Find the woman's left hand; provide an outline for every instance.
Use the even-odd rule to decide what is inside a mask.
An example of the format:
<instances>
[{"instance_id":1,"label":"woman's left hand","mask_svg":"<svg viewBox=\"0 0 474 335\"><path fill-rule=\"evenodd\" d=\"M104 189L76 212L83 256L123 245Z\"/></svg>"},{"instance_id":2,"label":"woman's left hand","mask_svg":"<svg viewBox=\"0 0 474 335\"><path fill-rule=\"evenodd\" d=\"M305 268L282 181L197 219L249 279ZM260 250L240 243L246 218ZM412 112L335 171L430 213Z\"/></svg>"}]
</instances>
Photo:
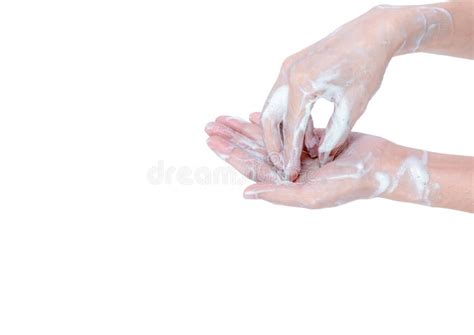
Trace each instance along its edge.
<instances>
[{"instance_id":1,"label":"woman's left hand","mask_svg":"<svg viewBox=\"0 0 474 335\"><path fill-rule=\"evenodd\" d=\"M214 152L244 175L257 182L246 189L243 196L250 199L261 199L279 204L309 208L321 208L335 206L359 199L382 197L425 204L429 205L432 194L437 188L435 183L430 182L430 177L427 168L427 152L399 146L382 138L359 133L351 133L346 144L335 160L321 167L318 160L312 159L304 151L301 157L301 172L294 183L287 182L275 169L269 160L263 141L262 129L259 123L259 113L250 116L251 122L223 115L207 125L206 130L209 136L208 145ZM323 130L314 130L317 137L323 136Z\"/></svg>"}]
</instances>

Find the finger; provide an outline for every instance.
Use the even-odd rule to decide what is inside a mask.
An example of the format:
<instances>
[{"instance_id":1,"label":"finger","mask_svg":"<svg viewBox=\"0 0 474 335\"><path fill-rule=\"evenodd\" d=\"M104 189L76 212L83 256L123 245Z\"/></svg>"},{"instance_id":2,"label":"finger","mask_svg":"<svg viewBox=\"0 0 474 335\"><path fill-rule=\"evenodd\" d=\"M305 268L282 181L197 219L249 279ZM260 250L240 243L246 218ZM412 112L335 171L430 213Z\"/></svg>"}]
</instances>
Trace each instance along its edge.
<instances>
[{"instance_id":1,"label":"finger","mask_svg":"<svg viewBox=\"0 0 474 335\"><path fill-rule=\"evenodd\" d=\"M320 142L322 137L324 136L325 130L324 128L314 128L313 134L317 137L317 141Z\"/></svg>"},{"instance_id":2,"label":"finger","mask_svg":"<svg viewBox=\"0 0 474 335\"><path fill-rule=\"evenodd\" d=\"M237 146L244 149L249 149L255 155L262 158L264 160L266 159L267 153L265 149L262 145L238 132L232 129L227 126L220 123L215 122L211 122L206 125L205 132L210 136L219 136L227 140Z\"/></svg>"},{"instance_id":3,"label":"finger","mask_svg":"<svg viewBox=\"0 0 474 335\"><path fill-rule=\"evenodd\" d=\"M297 87L293 87L290 89L289 98L288 113L284 120L284 125L283 129L284 135L284 151L285 173L289 181L294 181L297 177L300 170L301 154L303 147L304 136L306 131L309 119L311 115L311 110L315 102L315 98L311 98L311 96Z\"/></svg>"},{"instance_id":4,"label":"finger","mask_svg":"<svg viewBox=\"0 0 474 335\"><path fill-rule=\"evenodd\" d=\"M276 88L270 95L265 104L261 117L261 126L262 126L264 142L271 161L279 170L284 168L282 155L283 145L281 136L280 125L287 111L288 105L288 85L283 85Z\"/></svg>"},{"instance_id":5,"label":"finger","mask_svg":"<svg viewBox=\"0 0 474 335\"><path fill-rule=\"evenodd\" d=\"M260 182L273 183L281 182L281 178L264 159L255 157L252 153L235 145L226 139L219 136L210 136L207 143L211 150L213 150L219 157L227 162L243 175L252 180Z\"/></svg>"},{"instance_id":6,"label":"finger","mask_svg":"<svg viewBox=\"0 0 474 335\"><path fill-rule=\"evenodd\" d=\"M249 119L252 123L260 126L260 123L261 113L256 112L249 114Z\"/></svg>"},{"instance_id":7,"label":"finger","mask_svg":"<svg viewBox=\"0 0 474 335\"><path fill-rule=\"evenodd\" d=\"M253 140L263 147L264 146L263 139L263 134L260 126L258 126L243 119L238 118L230 116L219 116L216 120L216 122L227 126L233 130L243 135L244 136Z\"/></svg>"},{"instance_id":8,"label":"finger","mask_svg":"<svg viewBox=\"0 0 474 335\"><path fill-rule=\"evenodd\" d=\"M334 111L328 123L324 137L318 149L318 157L322 166L332 159L331 154L332 151L343 144L347 139L351 130L358 118L364 111L367 105L367 102L358 101L353 104L354 99L349 94L336 101Z\"/></svg>"},{"instance_id":9,"label":"finger","mask_svg":"<svg viewBox=\"0 0 474 335\"><path fill-rule=\"evenodd\" d=\"M304 199L307 199L306 192L301 184L288 183L282 184L271 184L257 183L246 188L244 192L244 197L247 199L260 199L282 205L298 207L304 207L308 208L310 204Z\"/></svg>"},{"instance_id":10,"label":"finger","mask_svg":"<svg viewBox=\"0 0 474 335\"><path fill-rule=\"evenodd\" d=\"M312 117L310 115L308 122L308 123L304 137L304 143L310 157L313 158L317 157L318 151L319 138L317 136L314 131L314 126Z\"/></svg>"}]
</instances>

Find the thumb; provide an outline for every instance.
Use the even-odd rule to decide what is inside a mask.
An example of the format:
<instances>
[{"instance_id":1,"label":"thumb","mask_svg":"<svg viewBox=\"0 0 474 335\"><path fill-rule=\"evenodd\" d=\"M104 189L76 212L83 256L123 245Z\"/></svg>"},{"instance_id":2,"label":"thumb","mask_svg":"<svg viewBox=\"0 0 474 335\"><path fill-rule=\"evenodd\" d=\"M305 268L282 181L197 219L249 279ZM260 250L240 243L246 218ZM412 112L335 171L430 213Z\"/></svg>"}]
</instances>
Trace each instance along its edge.
<instances>
[{"instance_id":1,"label":"thumb","mask_svg":"<svg viewBox=\"0 0 474 335\"><path fill-rule=\"evenodd\" d=\"M305 191L303 185L294 183L274 184L257 183L246 188L244 192L244 198L249 199L260 199L277 204L298 207L309 207L309 205L303 200L308 198L304 196Z\"/></svg>"}]
</instances>

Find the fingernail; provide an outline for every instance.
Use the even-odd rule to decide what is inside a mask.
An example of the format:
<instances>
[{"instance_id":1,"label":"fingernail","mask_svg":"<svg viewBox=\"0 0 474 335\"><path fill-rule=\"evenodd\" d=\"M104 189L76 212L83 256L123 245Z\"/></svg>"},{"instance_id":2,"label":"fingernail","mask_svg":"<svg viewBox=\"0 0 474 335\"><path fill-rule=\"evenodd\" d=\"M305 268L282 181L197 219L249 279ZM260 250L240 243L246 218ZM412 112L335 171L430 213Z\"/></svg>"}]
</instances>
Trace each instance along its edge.
<instances>
[{"instance_id":1,"label":"fingernail","mask_svg":"<svg viewBox=\"0 0 474 335\"><path fill-rule=\"evenodd\" d=\"M318 147L319 146L315 145L311 147L307 147L309 156L312 158L316 158L318 155Z\"/></svg>"},{"instance_id":2,"label":"fingernail","mask_svg":"<svg viewBox=\"0 0 474 335\"><path fill-rule=\"evenodd\" d=\"M246 123L247 121L244 119L238 116L225 116L226 120L229 121L235 121L242 122Z\"/></svg>"},{"instance_id":3,"label":"fingernail","mask_svg":"<svg viewBox=\"0 0 474 335\"><path fill-rule=\"evenodd\" d=\"M322 166L328 163L330 159L330 153L328 152L319 152L318 158L319 157L320 166Z\"/></svg>"},{"instance_id":4,"label":"fingernail","mask_svg":"<svg viewBox=\"0 0 474 335\"><path fill-rule=\"evenodd\" d=\"M245 199L257 199L259 194L254 191L248 190L250 191L245 190L243 195Z\"/></svg>"},{"instance_id":5,"label":"fingernail","mask_svg":"<svg viewBox=\"0 0 474 335\"><path fill-rule=\"evenodd\" d=\"M210 122L208 123L207 123L204 129L206 132L212 127L213 123L214 122Z\"/></svg>"},{"instance_id":6,"label":"fingernail","mask_svg":"<svg viewBox=\"0 0 474 335\"><path fill-rule=\"evenodd\" d=\"M249 114L249 118L255 118L260 116L259 113L260 112L254 112Z\"/></svg>"},{"instance_id":7,"label":"fingernail","mask_svg":"<svg viewBox=\"0 0 474 335\"><path fill-rule=\"evenodd\" d=\"M289 171L291 172L286 172L285 175L286 179L291 182L294 182L298 177L298 173L294 171Z\"/></svg>"},{"instance_id":8,"label":"fingernail","mask_svg":"<svg viewBox=\"0 0 474 335\"><path fill-rule=\"evenodd\" d=\"M295 181L298 177L299 173L299 171L292 166L290 166L285 169L285 179L286 179L291 182Z\"/></svg>"},{"instance_id":9,"label":"fingernail","mask_svg":"<svg viewBox=\"0 0 474 335\"><path fill-rule=\"evenodd\" d=\"M269 155L270 160L276 168L282 170L283 168L283 159L281 154L279 153L273 153Z\"/></svg>"}]
</instances>

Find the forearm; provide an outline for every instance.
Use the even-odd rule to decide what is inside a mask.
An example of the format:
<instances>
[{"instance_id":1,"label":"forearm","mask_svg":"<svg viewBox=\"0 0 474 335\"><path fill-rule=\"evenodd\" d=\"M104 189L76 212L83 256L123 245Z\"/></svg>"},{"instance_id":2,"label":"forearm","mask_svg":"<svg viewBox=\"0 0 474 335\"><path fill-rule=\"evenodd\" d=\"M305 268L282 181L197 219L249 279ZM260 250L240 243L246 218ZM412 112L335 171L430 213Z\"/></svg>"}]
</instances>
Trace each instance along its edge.
<instances>
[{"instance_id":1,"label":"forearm","mask_svg":"<svg viewBox=\"0 0 474 335\"><path fill-rule=\"evenodd\" d=\"M474 212L474 186L473 182L474 168L474 157L470 157L430 153L428 163L428 168L431 181L439 186L431 196L431 205L437 207L450 208L470 212Z\"/></svg>"},{"instance_id":2,"label":"forearm","mask_svg":"<svg viewBox=\"0 0 474 335\"><path fill-rule=\"evenodd\" d=\"M417 52L423 52L441 54L459 57L470 58L474 58L474 0L466 0L464 1L456 1L418 6L379 6L379 10L382 11L390 30L393 31L391 35L395 46L394 55L399 55Z\"/></svg>"},{"instance_id":3,"label":"forearm","mask_svg":"<svg viewBox=\"0 0 474 335\"><path fill-rule=\"evenodd\" d=\"M452 1L435 5L446 10L451 15L453 27L453 33L450 40L447 36L448 42L445 46L440 45L438 48L436 45L430 46L428 45L425 52L439 53L453 56L474 59L474 0L463 0L461 1Z\"/></svg>"},{"instance_id":4,"label":"forearm","mask_svg":"<svg viewBox=\"0 0 474 335\"><path fill-rule=\"evenodd\" d=\"M392 187L382 196L389 199L407 202L419 203L435 207L447 208L470 212L474 212L474 186L473 182L474 170L474 157L459 156L434 153L398 146L392 152Z\"/></svg>"}]
</instances>

